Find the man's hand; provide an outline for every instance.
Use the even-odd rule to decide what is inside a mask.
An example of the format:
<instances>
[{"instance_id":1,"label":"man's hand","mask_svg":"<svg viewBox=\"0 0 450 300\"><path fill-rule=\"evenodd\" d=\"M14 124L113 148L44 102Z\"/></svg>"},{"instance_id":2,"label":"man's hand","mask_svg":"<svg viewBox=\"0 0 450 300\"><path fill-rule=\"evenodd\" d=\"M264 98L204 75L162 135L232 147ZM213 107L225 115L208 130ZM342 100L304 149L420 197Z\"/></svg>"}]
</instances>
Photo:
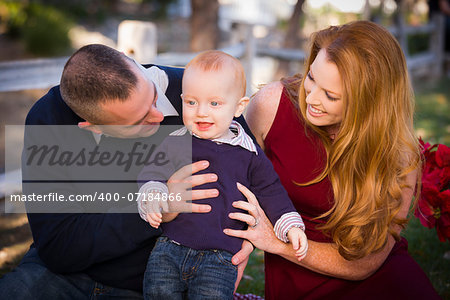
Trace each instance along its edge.
<instances>
[{"instance_id":1,"label":"man's hand","mask_svg":"<svg viewBox=\"0 0 450 300\"><path fill-rule=\"evenodd\" d=\"M294 250L296 250L296 254L295 254L299 262L300 261L306 256L306 255L308 248L308 244L306 235L302 229L295 227L294 227L289 230L287 234L288 238L292 245Z\"/></svg>"},{"instance_id":2,"label":"man's hand","mask_svg":"<svg viewBox=\"0 0 450 300\"><path fill-rule=\"evenodd\" d=\"M167 187L161 183L156 183L162 186L156 186L151 185L147 191L144 184L140 191L140 197L138 200L138 208L141 218L150 223L152 227L158 228L161 222L168 222L174 219L181 212L192 212L203 213L211 211L210 205L192 203L192 200L197 200L201 199L217 197L219 193L217 189L196 190L192 190L193 187L207 183L217 181L217 175L212 173L197 175L193 174L205 169L209 166L209 161L200 161L189 165L185 166L173 174L167 182Z\"/></svg>"},{"instance_id":3,"label":"man's hand","mask_svg":"<svg viewBox=\"0 0 450 300\"><path fill-rule=\"evenodd\" d=\"M173 201L169 201L169 212L190 212L203 213L211 211L211 205L191 203L191 200L195 200L218 197L219 193L218 189L192 190L193 187L208 183L217 181L218 178L216 174L210 173L206 174L192 175L207 168L209 165L209 161L199 161L189 165L185 166L173 174L169 179L167 183L169 195L177 195L177 200Z\"/></svg>"},{"instance_id":4,"label":"man's hand","mask_svg":"<svg viewBox=\"0 0 450 300\"><path fill-rule=\"evenodd\" d=\"M254 249L253 245L248 241L244 239L241 250L235 254L232 258L232 263L236 265L238 265L238 270L237 279L235 283L235 287L234 291L235 293L243 276L245 268L248 262L250 254L251 254Z\"/></svg>"}]
</instances>

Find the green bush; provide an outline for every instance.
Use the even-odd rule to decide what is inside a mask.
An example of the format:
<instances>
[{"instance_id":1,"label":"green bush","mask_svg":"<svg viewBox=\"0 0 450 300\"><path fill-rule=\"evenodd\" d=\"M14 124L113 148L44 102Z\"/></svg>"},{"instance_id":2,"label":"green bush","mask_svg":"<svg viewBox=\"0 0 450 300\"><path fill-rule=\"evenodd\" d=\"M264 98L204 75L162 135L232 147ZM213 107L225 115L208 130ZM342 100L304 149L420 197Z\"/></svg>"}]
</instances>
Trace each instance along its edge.
<instances>
[{"instance_id":1,"label":"green bush","mask_svg":"<svg viewBox=\"0 0 450 300\"><path fill-rule=\"evenodd\" d=\"M71 43L68 34L69 30L72 25L71 21L62 13L54 8L36 4L30 4L24 9L27 15L27 19L22 30L23 36L27 49L31 52L36 54L48 56L61 54L71 47Z\"/></svg>"},{"instance_id":2,"label":"green bush","mask_svg":"<svg viewBox=\"0 0 450 300\"><path fill-rule=\"evenodd\" d=\"M11 1L5 1L0 4L0 20L2 26L6 27L6 32L12 37L21 39L24 41L27 51L37 55L46 56L60 55L65 54L71 45L68 33L73 24L71 20L62 12L52 7L36 3L26 3Z\"/></svg>"},{"instance_id":3,"label":"green bush","mask_svg":"<svg viewBox=\"0 0 450 300\"><path fill-rule=\"evenodd\" d=\"M0 26L3 27L8 35L14 38L20 37L20 33L21 29L25 23L26 19L26 15L24 11L24 6L22 3L9 1L2 1L0 4Z\"/></svg>"}]
</instances>

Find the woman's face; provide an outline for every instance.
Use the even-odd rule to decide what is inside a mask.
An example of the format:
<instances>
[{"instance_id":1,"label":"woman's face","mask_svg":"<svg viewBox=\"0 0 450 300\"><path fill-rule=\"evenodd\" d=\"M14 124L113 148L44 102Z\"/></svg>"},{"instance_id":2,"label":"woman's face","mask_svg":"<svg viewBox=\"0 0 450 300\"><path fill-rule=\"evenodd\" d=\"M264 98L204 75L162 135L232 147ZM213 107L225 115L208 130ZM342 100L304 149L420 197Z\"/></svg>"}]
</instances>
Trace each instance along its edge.
<instances>
[{"instance_id":1,"label":"woman's face","mask_svg":"<svg viewBox=\"0 0 450 300\"><path fill-rule=\"evenodd\" d=\"M343 117L344 107L342 97L342 81L336 65L328 60L326 50L322 48L319 52L314 61L310 66L310 70L304 82L304 86L306 94L307 112L306 111L307 118L312 124L321 127L325 127L330 134L335 134L338 130Z\"/></svg>"}]
</instances>

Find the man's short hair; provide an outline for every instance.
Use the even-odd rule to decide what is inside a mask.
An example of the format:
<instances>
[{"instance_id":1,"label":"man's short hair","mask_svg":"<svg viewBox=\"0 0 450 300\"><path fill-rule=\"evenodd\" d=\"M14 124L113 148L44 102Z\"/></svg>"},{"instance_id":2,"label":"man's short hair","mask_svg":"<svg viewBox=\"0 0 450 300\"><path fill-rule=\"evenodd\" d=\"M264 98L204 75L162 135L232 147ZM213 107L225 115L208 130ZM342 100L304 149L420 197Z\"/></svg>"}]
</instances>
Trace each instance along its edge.
<instances>
[{"instance_id":1,"label":"man's short hair","mask_svg":"<svg viewBox=\"0 0 450 300\"><path fill-rule=\"evenodd\" d=\"M62 75L60 85L60 91L63 99L70 108L78 115L85 120L95 124L102 124L102 113L100 104L109 103L115 101L124 101L128 99L133 89L137 86L138 78L132 70L125 56L116 50L107 46L99 44L91 44L81 48L72 55L65 65Z\"/></svg>"}]
</instances>

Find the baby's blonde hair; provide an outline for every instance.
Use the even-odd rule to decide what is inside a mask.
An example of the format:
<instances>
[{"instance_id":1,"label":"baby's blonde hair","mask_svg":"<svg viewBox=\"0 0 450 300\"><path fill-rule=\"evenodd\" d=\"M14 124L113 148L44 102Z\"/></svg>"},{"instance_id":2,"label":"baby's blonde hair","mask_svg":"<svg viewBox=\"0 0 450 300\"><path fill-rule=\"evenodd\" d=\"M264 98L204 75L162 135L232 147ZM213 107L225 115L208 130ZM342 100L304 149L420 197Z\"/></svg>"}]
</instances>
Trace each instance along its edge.
<instances>
[{"instance_id":1,"label":"baby's blonde hair","mask_svg":"<svg viewBox=\"0 0 450 300\"><path fill-rule=\"evenodd\" d=\"M241 97L245 96L246 90L246 79L244 69L240 61L234 57L228 54L218 50L209 50L202 52L196 56L185 66L185 70L187 70L191 67L196 67L204 71L218 71L222 69L226 66L233 68L235 76L236 88L240 88L240 93Z\"/></svg>"}]
</instances>

